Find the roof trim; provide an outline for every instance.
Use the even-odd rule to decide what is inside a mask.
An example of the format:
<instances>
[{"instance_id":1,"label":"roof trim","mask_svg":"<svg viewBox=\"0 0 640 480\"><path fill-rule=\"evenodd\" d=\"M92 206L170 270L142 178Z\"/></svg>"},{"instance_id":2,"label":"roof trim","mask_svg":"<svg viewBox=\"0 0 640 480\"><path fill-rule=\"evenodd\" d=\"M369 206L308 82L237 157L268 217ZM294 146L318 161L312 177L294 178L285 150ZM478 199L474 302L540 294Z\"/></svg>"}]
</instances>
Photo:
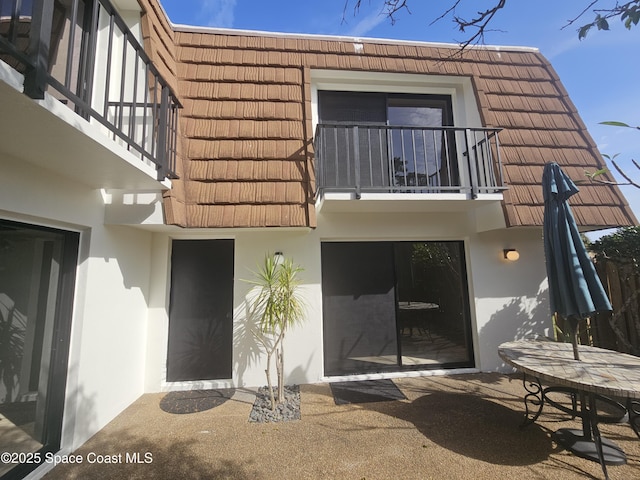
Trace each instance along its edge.
<instances>
[{"instance_id":1,"label":"roof trim","mask_svg":"<svg viewBox=\"0 0 640 480\"><path fill-rule=\"evenodd\" d=\"M213 27L196 26L181 24L174 24L169 21L175 32L192 33L199 33L229 35L246 36L261 36L289 38L345 42L364 43L378 43L394 45L406 45L432 47L454 49L459 50L462 45L452 43L389 39L370 37L361 37L303 33L273 32L268 31ZM472 49L494 51L525 52L539 53L539 49L535 47L519 46L481 45L470 45L464 48Z\"/></svg>"}]
</instances>

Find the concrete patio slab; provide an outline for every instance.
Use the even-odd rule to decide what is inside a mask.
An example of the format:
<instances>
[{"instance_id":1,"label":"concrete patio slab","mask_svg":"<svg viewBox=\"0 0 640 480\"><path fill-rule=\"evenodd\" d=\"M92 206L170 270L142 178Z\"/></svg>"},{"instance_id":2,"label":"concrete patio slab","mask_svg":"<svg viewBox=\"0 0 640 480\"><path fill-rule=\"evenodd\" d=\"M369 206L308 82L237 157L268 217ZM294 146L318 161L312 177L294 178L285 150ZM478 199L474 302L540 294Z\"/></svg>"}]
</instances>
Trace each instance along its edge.
<instances>
[{"instance_id":1,"label":"concrete patio slab","mask_svg":"<svg viewBox=\"0 0 640 480\"><path fill-rule=\"evenodd\" d=\"M158 405L164 394L145 394L77 451L85 461L79 465L59 465L46 476L46 480L71 479L227 479L231 480L282 479L343 479L366 480L389 479L568 479L603 478L600 465L576 457L561 449L552 441L551 433L559 428L568 427L578 428L580 424L548 406L537 422L522 430L518 428L524 411L522 396L525 391L519 377L494 374L476 374L394 379L408 399L376 403L335 405L328 384L302 385L302 420L293 422L261 424L247 422L253 399L252 392L240 389L232 399L209 411L179 415L163 412ZM640 441L628 425L601 425L602 435L613 440L626 450L628 465L608 467L611 480L640 478ZM111 460L115 463L89 463L90 459Z\"/></svg>"}]
</instances>

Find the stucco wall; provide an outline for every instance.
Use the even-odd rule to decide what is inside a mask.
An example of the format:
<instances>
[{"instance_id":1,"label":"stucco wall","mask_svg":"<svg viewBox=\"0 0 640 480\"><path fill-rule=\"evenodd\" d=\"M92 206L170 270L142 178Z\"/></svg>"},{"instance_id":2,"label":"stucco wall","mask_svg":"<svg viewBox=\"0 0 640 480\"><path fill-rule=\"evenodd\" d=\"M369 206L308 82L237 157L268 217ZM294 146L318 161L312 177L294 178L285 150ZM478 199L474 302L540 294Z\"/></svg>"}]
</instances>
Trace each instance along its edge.
<instances>
[{"instance_id":1,"label":"stucco wall","mask_svg":"<svg viewBox=\"0 0 640 480\"><path fill-rule=\"evenodd\" d=\"M81 243L74 304L62 445L64 450L76 448L119 413L143 392L145 357L147 309L152 234L127 227L104 226L104 208L101 192L70 181L51 172L37 168L17 159L2 157L0 161L0 218L81 232Z\"/></svg>"},{"instance_id":2,"label":"stucco wall","mask_svg":"<svg viewBox=\"0 0 640 480\"><path fill-rule=\"evenodd\" d=\"M501 342L531 335L552 335L545 283L544 259L540 229L504 229L477 234L477 220L471 212L441 214L335 214L319 216L317 230L234 230L214 232L187 232L173 237L163 234L155 233L153 263L158 270L152 276L151 301L152 305L147 362L146 391L196 388L265 385L265 359L251 333L247 320L247 295L251 286L242 280L249 279L267 252L280 251L305 268L301 276L306 304L307 320L288 333L285 346L285 367L288 383L309 383L323 381L322 305L320 247L322 241L458 240L464 242L466 258L476 368L482 371L511 370L502 364L497 354L497 347ZM230 381L168 383L164 382L168 318L167 314L170 271L170 247L172 238L233 238L235 242L234 324L234 374ZM516 248L521 254L519 261L512 263L503 259L504 248Z\"/></svg>"},{"instance_id":3,"label":"stucco wall","mask_svg":"<svg viewBox=\"0 0 640 480\"><path fill-rule=\"evenodd\" d=\"M476 340L476 355L482 371L512 371L497 355L497 346L504 342L527 337L544 336L553 337L551 318L549 308L542 236L542 228L515 228L482 233L471 237L469 243L469 258L472 292L475 298ZM507 248L515 248L520 254L520 259L514 263L504 259L503 250Z\"/></svg>"}]
</instances>

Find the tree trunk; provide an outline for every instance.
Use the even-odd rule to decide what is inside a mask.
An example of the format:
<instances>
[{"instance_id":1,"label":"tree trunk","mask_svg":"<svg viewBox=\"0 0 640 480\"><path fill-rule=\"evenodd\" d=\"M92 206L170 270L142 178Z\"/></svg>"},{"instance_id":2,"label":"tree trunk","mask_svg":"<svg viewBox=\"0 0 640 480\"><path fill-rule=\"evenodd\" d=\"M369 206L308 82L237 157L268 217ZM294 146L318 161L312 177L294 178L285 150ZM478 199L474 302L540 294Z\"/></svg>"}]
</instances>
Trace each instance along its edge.
<instances>
[{"instance_id":1,"label":"tree trunk","mask_svg":"<svg viewBox=\"0 0 640 480\"><path fill-rule=\"evenodd\" d=\"M282 344L277 354L276 360L276 364L278 387L278 399L279 403L283 403L285 399L284 392L283 357L283 349Z\"/></svg>"},{"instance_id":2,"label":"tree trunk","mask_svg":"<svg viewBox=\"0 0 640 480\"><path fill-rule=\"evenodd\" d=\"M270 397L271 405L271 410L275 412L275 404L276 406L273 390L271 378L271 371L270 373L271 365L271 361L273 350L267 352L267 366L265 372L266 373L268 389Z\"/></svg>"}]
</instances>

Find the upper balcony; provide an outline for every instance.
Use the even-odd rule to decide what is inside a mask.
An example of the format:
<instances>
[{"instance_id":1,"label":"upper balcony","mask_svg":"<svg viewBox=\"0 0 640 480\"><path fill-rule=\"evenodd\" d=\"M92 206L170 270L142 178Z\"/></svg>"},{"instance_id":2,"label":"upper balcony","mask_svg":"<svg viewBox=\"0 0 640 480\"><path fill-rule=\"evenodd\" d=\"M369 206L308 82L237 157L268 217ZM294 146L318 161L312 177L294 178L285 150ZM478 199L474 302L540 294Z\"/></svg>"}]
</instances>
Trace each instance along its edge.
<instances>
[{"instance_id":1,"label":"upper balcony","mask_svg":"<svg viewBox=\"0 0 640 480\"><path fill-rule=\"evenodd\" d=\"M465 211L502 200L503 182L498 135L499 129L484 128L400 126L333 123L321 123L316 127L315 146L318 197L317 208L325 212L432 212Z\"/></svg>"},{"instance_id":2,"label":"upper balcony","mask_svg":"<svg viewBox=\"0 0 640 480\"><path fill-rule=\"evenodd\" d=\"M148 57L136 37L140 38L139 32L133 33L109 0L0 0L0 81L0 96L3 106L0 122L0 152L28 161L99 188L157 188L162 180L175 178L177 125L180 104L169 85ZM42 100L35 103L31 99Z\"/></svg>"}]
</instances>

